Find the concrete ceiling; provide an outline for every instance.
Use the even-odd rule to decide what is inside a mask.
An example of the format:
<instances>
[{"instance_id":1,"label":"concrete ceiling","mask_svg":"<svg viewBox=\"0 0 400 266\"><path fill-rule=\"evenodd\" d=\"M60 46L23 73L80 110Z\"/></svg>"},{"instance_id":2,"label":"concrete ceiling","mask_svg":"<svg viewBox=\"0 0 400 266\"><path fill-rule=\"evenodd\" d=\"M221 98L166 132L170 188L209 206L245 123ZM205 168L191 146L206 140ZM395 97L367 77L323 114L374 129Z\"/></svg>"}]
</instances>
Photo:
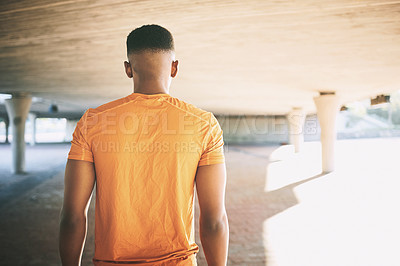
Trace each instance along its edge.
<instances>
[{"instance_id":1,"label":"concrete ceiling","mask_svg":"<svg viewBox=\"0 0 400 266\"><path fill-rule=\"evenodd\" d=\"M400 1L378 0L361 0L245 1L241 0L235 1L147 1L67 0L61 1L47 0L2 1L0 7L0 93L29 92L45 101L58 104L61 112L70 113L80 113L86 109L126 95L132 92L132 81L126 78L123 68L126 35L133 29L144 24L160 24L169 29L175 37L177 57L180 61L180 73L172 83L170 94L217 114L285 114L294 107L304 107L308 113L314 111L313 98L321 91L335 91L345 103L400 89Z\"/></svg>"}]
</instances>

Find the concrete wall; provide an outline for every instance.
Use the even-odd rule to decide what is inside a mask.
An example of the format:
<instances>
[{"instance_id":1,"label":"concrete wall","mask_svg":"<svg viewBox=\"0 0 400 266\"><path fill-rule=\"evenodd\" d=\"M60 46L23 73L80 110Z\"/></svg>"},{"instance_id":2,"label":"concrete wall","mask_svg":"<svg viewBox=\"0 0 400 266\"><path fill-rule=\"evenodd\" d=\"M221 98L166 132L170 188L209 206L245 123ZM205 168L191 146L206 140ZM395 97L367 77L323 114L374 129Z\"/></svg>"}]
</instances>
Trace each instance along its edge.
<instances>
[{"instance_id":1,"label":"concrete wall","mask_svg":"<svg viewBox=\"0 0 400 266\"><path fill-rule=\"evenodd\" d=\"M228 144L236 144L240 143L247 144L276 144L287 143L289 142L288 129L288 121L286 116L247 115L228 116L220 115L216 115L224 134L224 141ZM320 129L316 115L310 115L306 117L304 132L305 141L319 140Z\"/></svg>"}]
</instances>

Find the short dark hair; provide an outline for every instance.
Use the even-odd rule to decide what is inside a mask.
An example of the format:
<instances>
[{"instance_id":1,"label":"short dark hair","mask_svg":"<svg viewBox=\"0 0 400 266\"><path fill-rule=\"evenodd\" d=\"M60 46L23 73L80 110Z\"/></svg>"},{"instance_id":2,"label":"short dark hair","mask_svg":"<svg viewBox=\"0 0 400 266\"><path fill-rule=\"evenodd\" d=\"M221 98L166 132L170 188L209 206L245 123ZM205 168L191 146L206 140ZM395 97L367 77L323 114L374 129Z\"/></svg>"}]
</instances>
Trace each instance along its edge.
<instances>
[{"instance_id":1,"label":"short dark hair","mask_svg":"<svg viewBox=\"0 0 400 266\"><path fill-rule=\"evenodd\" d=\"M135 52L139 52L147 50L158 51L174 51L174 42L172 34L166 29L158 25L151 24L153 25L144 25L140 27L133 30L127 37L126 46L127 44L127 53L128 55Z\"/></svg>"}]
</instances>

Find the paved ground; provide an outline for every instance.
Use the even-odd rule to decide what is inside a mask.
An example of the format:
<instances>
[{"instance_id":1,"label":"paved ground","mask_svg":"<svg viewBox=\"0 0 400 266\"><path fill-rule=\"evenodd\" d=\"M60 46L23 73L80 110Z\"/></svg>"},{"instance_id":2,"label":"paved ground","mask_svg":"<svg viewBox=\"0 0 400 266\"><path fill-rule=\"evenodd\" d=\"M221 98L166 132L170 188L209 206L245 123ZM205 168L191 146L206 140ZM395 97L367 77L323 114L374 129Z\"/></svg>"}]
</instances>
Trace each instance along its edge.
<instances>
[{"instance_id":1,"label":"paved ground","mask_svg":"<svg viewBox=\"0 0 400 266\"><path fill-rule=\"evenodd\" d=\"M326 175L320 175L319 143L306 143L303 153L294 155L291 146L226 146L226 153L228 176L226 204L230 223L230 240L229 265L308 266L344 265L355 266L400 265L400 259L397 255L400 237L398 204L400 200L398 189L400 182L399 167L400 139L339 140L337 147L337 171ZM27 175L17 176L10 174L9 168L10 146L0 145L0 236L0 265L60 265L57 250L58 218L63 194L63 171L69 144L27 146ZM90 265L93 254L93 206L91 206L89 232L82 265ZM201 251L198 256L199 265L206 265Z\"/></svg>"}]
</instances>

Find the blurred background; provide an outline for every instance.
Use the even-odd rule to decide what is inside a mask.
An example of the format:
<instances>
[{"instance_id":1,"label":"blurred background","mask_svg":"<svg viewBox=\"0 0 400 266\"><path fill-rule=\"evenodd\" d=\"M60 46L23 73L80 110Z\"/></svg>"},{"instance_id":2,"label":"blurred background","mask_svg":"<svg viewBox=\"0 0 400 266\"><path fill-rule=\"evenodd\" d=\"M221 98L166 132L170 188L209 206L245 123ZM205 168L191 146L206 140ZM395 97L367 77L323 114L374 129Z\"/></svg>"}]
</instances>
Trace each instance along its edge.
<instances>
[{"instance_id":1,"label":"blurred background","mask_svg":"<svg viewBox=\"0 0 400 266\"><path fill-rule=\"evenodd\" d=\"M388 94L390 100L386 103L375 105L371 105L370 99L363 99L349 103L340 110L337 115L337 139L344 139L368 138L387 137L400 137L400 90ZM266 114L250 115L243 114L237 115L217 114L215 114L224 132L224 140L226 144L284 144L290 142L290 136L289 131L290 123L285 115L270 115ZM42 117L37 117L34 112L26 121L25 128L25 140L28 144L33 145L37 143L55 143L70 142L78 119L58 118L52 118L53 114L49 111L48 113L44 112ZM320 130L316 113L311 113L306 116L304 124L304 137L305 141L316 141L320 139ZM0 121L0 142L6 143L12 141L12 129L8 123L8 117L2 117ZM4 100L11 98L11 94L0 94L0 104L4 105Z\"/></svg>"}]
</instances>

